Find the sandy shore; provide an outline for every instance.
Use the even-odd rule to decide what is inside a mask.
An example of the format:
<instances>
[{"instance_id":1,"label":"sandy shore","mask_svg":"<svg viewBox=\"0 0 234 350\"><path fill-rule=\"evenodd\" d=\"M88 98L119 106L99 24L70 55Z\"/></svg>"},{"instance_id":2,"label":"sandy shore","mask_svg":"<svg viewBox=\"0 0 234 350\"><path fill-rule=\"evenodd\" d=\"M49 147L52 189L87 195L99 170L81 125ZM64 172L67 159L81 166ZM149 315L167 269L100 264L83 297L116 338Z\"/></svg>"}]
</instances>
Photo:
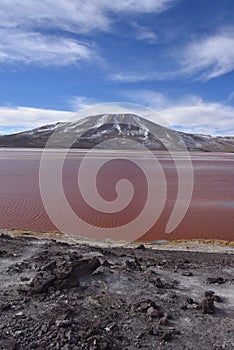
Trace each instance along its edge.
<instances>
[{"instance_id":1,"label":"sandy shore","mask_svg":"<svg viewBox=\"0 0 234 350\"><path fill-rule=\"evenodd\" d=\"M37 232L4 231L0 237L0 272L1 276L0 295L0 349L8 350L47 349L77 350L82 349L96 350L115 349L203 349L234 349L234 301L233 286L234 260L233 247L222 243L181 242L177 244L158 244L154 246L132 245L128 247L114 246L109 242L66 242L70 237L56 233L37 233L39 240L35 238Z\"/></svg>"}]
</instances>

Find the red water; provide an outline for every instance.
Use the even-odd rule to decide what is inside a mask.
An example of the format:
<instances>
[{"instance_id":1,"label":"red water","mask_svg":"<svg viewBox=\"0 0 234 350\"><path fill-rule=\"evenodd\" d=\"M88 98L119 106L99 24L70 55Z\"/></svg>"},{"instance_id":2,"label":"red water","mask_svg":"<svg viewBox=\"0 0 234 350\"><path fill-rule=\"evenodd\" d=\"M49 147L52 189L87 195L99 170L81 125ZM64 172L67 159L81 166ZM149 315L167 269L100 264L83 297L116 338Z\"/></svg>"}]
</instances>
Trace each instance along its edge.
<instances>
[{"instance_id":1,"label":"red water","mask_svg":"<svg viewBox=\"0 0 234 350\"><path fill-rule=\"evenodd\" d=\"M154 153L164 170L167 186L167 195L164 209L159 219L152 228L142 234L144 240L151 241L162 239L218 239L234 241L234 154L206 153L191 153L194 177L194 188L188 211L181 222L173 232L165 234L165 229L176 199L178 188L178 179L174 161L165 153ZM44 231L51 231L59 229L51 221L44 208L40 193L39 180L39 170L42 151L38 150L26 150L0 149L0 227L11 229L15 228ZM103 213L91 208L85 202L78 187L77 179L79 166L85 152L71 151L65 162L63 170L63 184L66 197L72 209L83 220L93 226L102 227L119 227L127 224L140 214L147 200L148 190L144 171L130 161L139 157L144 158L144 154L132 151L128 153L129 160L121 159L121 150L119 154L119 159L111 160L99 171L96 184L100 194L105 200L112 201L116 198L115 184L121 179L126 178L134 185L134 193L131 203L124 209L116 213ZM54 208L66 223L67 217L62 211L61 203L57 202L53 187L48 181L48 193L54 201ZM113 153L106 151L97 151L92 160L94 169L100 158L111 159ZM51 151L46 161L49 167L55 165L62 154L58 151ZM150 170L154 159L148 158L145 163L148 170ZM186 158L181 157L181 161L186 169L187 163ZM90 187L89 174L87 170L87 187ZM184 181L183 186L187 186L189 178ZM155 172L155 184L159 181ZM80 231L80 235L86 235Z\"/></svg>"}]
</instances>

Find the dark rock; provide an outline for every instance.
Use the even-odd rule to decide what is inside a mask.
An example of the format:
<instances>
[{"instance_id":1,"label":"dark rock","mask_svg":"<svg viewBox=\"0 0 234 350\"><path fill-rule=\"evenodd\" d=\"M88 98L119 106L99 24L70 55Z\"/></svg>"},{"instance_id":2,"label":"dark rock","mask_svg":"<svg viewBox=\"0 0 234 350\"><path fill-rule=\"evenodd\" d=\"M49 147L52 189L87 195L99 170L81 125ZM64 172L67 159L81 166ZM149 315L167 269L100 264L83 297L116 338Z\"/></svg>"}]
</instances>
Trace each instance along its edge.
<instances>
[{"instance_id":1,"label":"dark rock","mask_svg":"<svg viewBox=\"0 0 234 350\"><path fill-rule=\"evenodd\" d=\"M190 271L186 271L181 273L183 274L181 275L189 277L193 276L193 273Z\"/></svg>"},{"instance_id":2,"label":"dark rock","mask_svg":"<svg viewBox=\"0 0 234 350\"><path fill-rule=\"evenodd\" d=\"M159 277L157 277L154 283L157 288L165 288L165 284L163 283Z\"/></svg>"},{"instance_id":3,"label":"dark rock","mask_svg":"<svg viewBox=\"0 0 234 350\"><path fill-rule=\"evenodd\" d=\"M210 284L222 284L226 282L226 280L222 277L208 277L207 279L207 283Z\"/></svg>"},{"instance_id":4,"label":"dark rock","mask_svg":"<svg viewBox=\"0 0 234 350\"><path fill-rule=\"evenodd\" d=\"M136 249L141 250L146 250L146 246L145 248L144 244L140 244L140 245L136 247Z\"/></svg>"},{"instance_id":5,"label":"dark rock","mask_svg":"<svg viewBox=\"0 0 234 350\"><path fill-rule=\"evenodd\" d=\"M155 308L151 306L147 311L148 316L150 316L152 318L156 318L160 316L160 315L159 311L155 309Z\"/></svg>"},{"instance_id":6,"label":"dark rock","mask_svg":"<svg viewBox=\"0 0 234 350\"><path fill-rule=\"evenodd\" d=\"M56 277L55 275L48 273L38 273L33 279L31 283L30 282L30 287L32 287L34 293L43 293L47 292L49 287L52 286L54 281L55 281Z\"/></svg>"},{"instance_id":7,"label":"dark rock","mask_svg":"<svg viewBox=\"0 0 234 350\"><path fill-rule=\"evenodd\" d=\"M71 325L72 323L72 321L70 320L56 320L55 324L56 324L57 327L67 327Z\"/></svg>"},{"instance_id":8,"label":"dark rock","mask_svg":"<svg viewBox=\"0 0 234 350\"><path fill-rule=\"evenodd\" d=\"M64 262L59 266L57 262L53 261L48 264L43 266L41 270L33 279L30 285L34 293L45 293L49 291L53 292L55 287L55 289L76 287L80 286L80 278L90 276L100 265L100 261L96 258L90 258L92 259L87 259L69 262Z\"/></svg>"},{"instance_id":9,"label":"dark rock","mask_svg":"<svg viewBox=\"0 0 234 350\"><path fill-rule=\"evenodd\" d=\"M207 298L203 300L200 305L200 308L204 314L214 314L216 311L214 304L214 300L213 299L209 299Z\"/></svg>"},{"instance_id":10,"label":"dark rock","mask_svg":"<svg viewBox=\"0 0 234 350\"><path fill-rule=\"evenodd\" d=\"M1 303L0 306L0 312L2 312L10 310L12 308L12 304L10 303Z\"/></svg>"},{"instance_id":11,"label":"dark rock","mask_svg":"<svg viewBox=\"0 0 234 350\"><path fill-rule=\"evenodd\" d=\"M188 297L189 298L186 298L187 303L191 305L195 302L194 301L193 299Z\"/></svg>"},{"instance_id":12,"label":"dark rock","mask_svg":"<svg viewBox=\"0 0 234 350\"><path fill-rule=\"evenodd\" d=\"M169 319L167 314L165 314L164 317L162 317L159 321L159 325L167 326L169 322Z\"/></svg>"},{"instance_id":13,"label":"dark rock","mask_svg":"<svg viewBox=\"0 0 234 350\"><path fill-rule=\"evenodd\" d=\"M175 332L169 331L168 331L164 333L163 334L161 337L161 339L165 342L172 340L174 333Z\"/></svg>"},{"instance_id":14,"label":"dark rock","mask_svg":"<svg viewBox=\"0 0 234 350\"><path fill-rule=\"evenodd\" d=\"M213 291L205 291L205 297L208 298L212 298L214 296L215 292Z\"/></svg>"}]
</instances>

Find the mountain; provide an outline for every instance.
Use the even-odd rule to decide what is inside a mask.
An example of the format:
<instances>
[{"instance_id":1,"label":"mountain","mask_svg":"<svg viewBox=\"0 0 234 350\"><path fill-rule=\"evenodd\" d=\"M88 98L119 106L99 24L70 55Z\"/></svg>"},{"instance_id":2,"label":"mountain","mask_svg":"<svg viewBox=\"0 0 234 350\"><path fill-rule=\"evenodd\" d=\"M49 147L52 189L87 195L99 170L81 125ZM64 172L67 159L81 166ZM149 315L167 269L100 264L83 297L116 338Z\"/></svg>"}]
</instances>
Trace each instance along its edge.
<instances>
[{"instance_id":1,"label":"mountain","mask_svg":"<svg viewBox=\"0 0 234 350\"><path fill-rule=\"evenodd\" d=\"M159 125L133 114L105 114L99 115L91 116L75 122L58 123L44 126L31 130L10 135L0 136L0 147L39 148L44 148L50 136L55 132L56 138L50 143L50 147L59 148L67 147L71 138L75 139L79 136L72 146L72 148L93 148L94 146L102 148L101 142L111 140L105 147L112 148L128 148L128 139L134 140L150 149L159 150L183 150L183 141L189 151L222 152L234 152L234 137L220 137L222 136L213 137L209 135L191 134L176 131Z\"/></svg>"}]
</instances>

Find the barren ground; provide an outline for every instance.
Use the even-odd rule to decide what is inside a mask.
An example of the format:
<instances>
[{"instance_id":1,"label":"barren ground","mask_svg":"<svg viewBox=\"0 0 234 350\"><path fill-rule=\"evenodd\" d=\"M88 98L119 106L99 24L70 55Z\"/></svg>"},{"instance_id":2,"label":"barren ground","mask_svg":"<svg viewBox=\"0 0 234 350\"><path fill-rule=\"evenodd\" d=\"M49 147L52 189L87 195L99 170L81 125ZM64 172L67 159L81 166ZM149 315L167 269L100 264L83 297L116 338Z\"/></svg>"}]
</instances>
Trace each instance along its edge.
<instances>
[{"instance_id":1,"label":"barren ground","mask_svg":"<svg viewBox=\"0 0 234 350\"><path fill-rule=\"evenodd\" d=\"M199 349L203 350L234 349L234 256L230 249L224 253L209 253L182 250L169 250L166 246L159 249L146 248L142 246L128 248L105 246L93 246L85 244L70 244L51 240L20 237L11 237L3 233L0 237L0 272L1 276L0 295L0 349L24 350L31 349L55 349L70 350L87 349L91 350L120 349Z\"/></svg>"}]
</instances>

